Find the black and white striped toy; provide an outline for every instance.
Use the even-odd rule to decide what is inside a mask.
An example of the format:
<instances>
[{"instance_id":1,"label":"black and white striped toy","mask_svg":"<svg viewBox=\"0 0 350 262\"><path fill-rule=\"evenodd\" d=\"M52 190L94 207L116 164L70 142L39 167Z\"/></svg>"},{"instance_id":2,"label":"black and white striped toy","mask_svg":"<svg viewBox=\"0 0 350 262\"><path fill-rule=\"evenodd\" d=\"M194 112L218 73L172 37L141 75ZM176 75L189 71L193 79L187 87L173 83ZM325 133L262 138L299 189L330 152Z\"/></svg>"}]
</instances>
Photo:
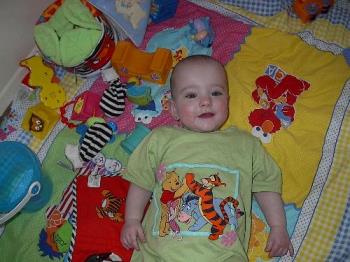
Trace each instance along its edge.
<instances>
[{"instance_id":1,"label":"black and white striped toy","mask_svg":"<svg viewBox=\"0 0 350 262\"><path fill-rule=\"evenodd\" d=\"M125 106L125 102L126 94L125 85L121 82L119 76L118 78L110 82L110 86L104 92L101 99L99 104L101 109L102 109L107 116L112 117L118 116L122 114L124 112Z\"/></svg>"},{"instance_id":2,"label":"black and white striped toy","mask_svg":"<svg viewBox=\"0 0 350 262\"><path fill-rule=\"evenodd\" d=\"M89 161L97 155L108 142L112 139L113 135L113 128L109 125L106 123L97 122L99 123L95 123L88 128L82 140L79 151L79 155L83 161Z\"/></svg>"}]
</instances>

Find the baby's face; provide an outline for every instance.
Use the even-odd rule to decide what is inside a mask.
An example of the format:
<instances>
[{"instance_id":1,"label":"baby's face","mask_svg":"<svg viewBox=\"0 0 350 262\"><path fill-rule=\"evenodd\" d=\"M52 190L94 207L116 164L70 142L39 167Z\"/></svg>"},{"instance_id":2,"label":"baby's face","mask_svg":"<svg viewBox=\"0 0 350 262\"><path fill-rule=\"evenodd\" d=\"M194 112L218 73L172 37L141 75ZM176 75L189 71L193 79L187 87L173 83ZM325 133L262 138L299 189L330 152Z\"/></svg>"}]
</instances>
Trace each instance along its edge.
<instances>
[{"instance_id":1,"label":"baby's face","mask_svg":"<svg viewBox=\"0 0 350 262\"><path fill-rule=\"evenodd\" d=\"M179 119L183 126L191 130L201 132L209 132L217 130L223 125L228 116L228 92L226 76L223 68L215 64L209 63L203 63L199 64L189 64L184 66L177 72L173 87L173 98L170 109L172 114L175 119Z\"/></svg>"}]
</instances>

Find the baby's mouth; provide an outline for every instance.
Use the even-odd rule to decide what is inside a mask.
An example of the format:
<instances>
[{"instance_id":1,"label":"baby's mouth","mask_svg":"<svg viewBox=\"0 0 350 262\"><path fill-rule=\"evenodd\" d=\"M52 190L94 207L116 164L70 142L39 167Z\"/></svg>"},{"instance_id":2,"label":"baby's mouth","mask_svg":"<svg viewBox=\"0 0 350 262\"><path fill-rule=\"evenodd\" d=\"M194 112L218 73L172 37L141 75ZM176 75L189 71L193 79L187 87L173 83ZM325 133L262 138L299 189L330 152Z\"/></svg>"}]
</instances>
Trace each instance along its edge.
<instances>
[{"instance_id":1,"label":"baby's mouth","mask_svg":"<svg viewBox=\"0 0 350 262\"><path fill-rule=\"evenodd\" d=\"M210 118L214 116L214 113L207 112L207 113L200 114L198 117L201 118Z\"/></svg>"}]
</instances>

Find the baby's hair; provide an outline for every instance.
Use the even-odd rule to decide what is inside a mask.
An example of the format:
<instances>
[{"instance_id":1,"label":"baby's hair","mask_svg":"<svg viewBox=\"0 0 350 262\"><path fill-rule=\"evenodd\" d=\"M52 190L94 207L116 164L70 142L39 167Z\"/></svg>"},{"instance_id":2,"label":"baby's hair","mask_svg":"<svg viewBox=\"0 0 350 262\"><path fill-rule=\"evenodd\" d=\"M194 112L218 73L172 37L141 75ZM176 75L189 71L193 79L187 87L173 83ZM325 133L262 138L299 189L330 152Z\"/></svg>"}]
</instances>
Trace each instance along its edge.
<instances>
[{"instance_id":1,"label":"baby's hair","mask_svg":"<svg viewBox=\"0 0 350 262\"><path fill-rule=\"evenodd\" d=\"M173 87L175 84L174 82L177 74L177 70L178 72L183 66L192 64L197 63L211 63L216 65L222 68L225 73L226 80L227 79L226 75L226 71L223 65L218 61L212 57L207 55L191 55L193 56L189 56L178 62L175 66L172 72L170 79L170 87L172 92Z\"/></svg>"}]
</instances>

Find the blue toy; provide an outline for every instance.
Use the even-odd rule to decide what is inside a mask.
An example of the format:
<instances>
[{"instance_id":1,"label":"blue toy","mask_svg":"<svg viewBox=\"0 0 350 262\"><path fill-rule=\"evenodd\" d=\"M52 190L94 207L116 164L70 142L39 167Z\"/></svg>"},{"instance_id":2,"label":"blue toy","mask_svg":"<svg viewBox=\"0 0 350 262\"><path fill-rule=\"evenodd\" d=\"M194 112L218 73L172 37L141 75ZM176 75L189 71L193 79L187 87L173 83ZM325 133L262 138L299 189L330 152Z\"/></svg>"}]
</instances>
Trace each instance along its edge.
<instances>
[{"instance_id":1,"label":"blue toy","mask_svg":"<svg viewBox=\"0 0 350 262\"><path fill-rule=\"evenodd\" d=\"M159 23L172 17L175 15L178 4L178 0L153 0L152 2L150 14L151 21L155 23Z\"/></svg>"},{"instance_id":2,"label":"blue toy","mask_svg":"<svg viewBox=\"0 0 350 262\"><path fill-rule=\"evenodd\" d=\"M80 159L84 161L84 162L88 162L94 158L103 148L107 143L112 143L115 141L117 129L117 125L113 122L106 123L104 119L95 117L92 117L87 120L86 124L81 124L76 127L76 132L81 135L79 142L80 146L79 147L79 153Z\"/></svg>"},{"instance_id":3,"label":"blue toy","mask_svg":"<svg viewBox=\"0 0 350 262\"><path fill-rule=\"evenodd\" d=\"M0 142L0 233L2 232L4 224L21 210L29 212L33 212L39 210L48 202L52 192L52 184L47 176L42 176L40 162L36 155L25 145L21 143L12 141L6 141L4 142Z\"/></svg>"},{"instance_id":4,"label":"blue toy","mask_svg":"<svg viewBox=\"0 0 350 262\"><path fill-rule=\"evenodd\" d=\"M142 124L141 123L137 123L135 128L133 132L128 135L121 143L121 147L130 155L138 145L148 133L150 133L151 130Z\"/></svg>"},{"instance_id":5,"label":"blue toy","mask_svg":"<svg viewBox=\"0 0 350 262\"><path fill-rule=\"evenodd\" d=\"M99 117L90 117L86 122L85 124L79 124L76 128L76 133L77 133L81 136L79 140L79 144L81 144L83 141L84 137L86 133L90 127L97 123L106 123L104 119ZM116 138L116 134L118 130L117 124L111 121L109 122L107 122L107 124L111 129L113 133L113 134L108 142L108 143L112 143L114 142Z\"/></svg>"},{"instance_id":6,"label":"blue toy","mask_svg":"<svg viewBox=\"0 0 350 262\"><path fill-rule=\"evenodd\" d=\"M189 22L190 30L190 34L191 34L194 41L195 41L202 46L207 48L211 46L214 40L214 33L210 24L210 18L208 17L202 17L193 20Z\"/></svg>"},{"instance_id":7,"label":"blue toy","mask_svg":"<svg viewBox=\"0 0 350 262\"><path fill-rule=\"evenodd\" d=\"M134 84L128 84L127 87L126 93L129 101L137 105L144 106L150 103L153 99L151 95L151 88L150 86L142 85L138 86Z\"/></svg>"},{"instance_id":8,"label":"blue toy","mask_svg":"<svg viewBox=\"0 0 350 262\"><path fill-rule=\"evenodd\" d=\"M162 100L164 96L168 89L163 87L161 89L159 86L153 85L148 85L151 89L151 94L152 100L148 104L143 106L139 105L134 105L133 110L132 108L131 114L133 115L135 122L139 123L140 122L147 125L151 123L152 119L158 116L162 113L163 109Z\"/></svg>"}]
</instances>

